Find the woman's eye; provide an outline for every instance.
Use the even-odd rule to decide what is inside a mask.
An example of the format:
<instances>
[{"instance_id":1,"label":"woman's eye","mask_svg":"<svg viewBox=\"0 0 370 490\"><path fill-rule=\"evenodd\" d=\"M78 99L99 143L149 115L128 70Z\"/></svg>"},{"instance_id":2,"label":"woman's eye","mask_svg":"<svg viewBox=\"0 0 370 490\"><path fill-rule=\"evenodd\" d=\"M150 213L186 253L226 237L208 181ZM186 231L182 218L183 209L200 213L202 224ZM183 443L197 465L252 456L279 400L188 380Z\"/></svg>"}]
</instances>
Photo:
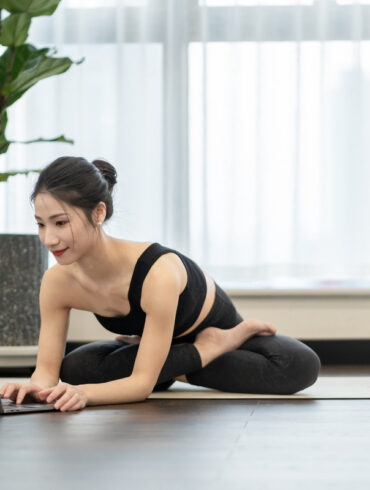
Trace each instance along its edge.
<instances>
[{"instance_id":1,"label":"woman's eye","mask_svg":"<svg viewBox=\"0 0 370 490\"><path fill-rule=\"evenodd\" d=\"M56 222L56 225L60 225L62 226L67 223L69 222L67 221L60 221ZM44 225L40 223L36 222L36 223L39 227L43 227Z\"/></svg>"}]
</instances>

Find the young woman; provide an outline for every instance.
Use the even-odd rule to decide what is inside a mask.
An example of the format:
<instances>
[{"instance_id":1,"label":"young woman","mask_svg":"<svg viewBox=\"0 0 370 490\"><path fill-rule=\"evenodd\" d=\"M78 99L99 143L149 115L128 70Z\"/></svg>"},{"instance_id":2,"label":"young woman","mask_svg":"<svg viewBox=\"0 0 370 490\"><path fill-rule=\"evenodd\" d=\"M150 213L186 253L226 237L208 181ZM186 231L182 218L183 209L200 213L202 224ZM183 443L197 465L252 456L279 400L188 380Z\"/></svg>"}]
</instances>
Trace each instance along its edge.
<instances>
[{"instance_id":1,"label":"young woman","mask_svg":"<svg viewBox=\"0 0 370 490\"><path fill-rule=\"evenodd\" d=\"M196 385L232 392L251 393L290 394L308 387L316 381L320 367L320 359L309 347L295 339L276 334L274 325L256 320L243 320L228 296L211 277L189 258L177 251L153 242L136 242L114 238L105 233L102 226L113 214L112 192L117 176L114 167L107 162L98 160L92 162L76 157L60 157L42 171L31 196L39 229L40 240L55 256L58 263L44 273L40 290L41 325L36 368L28 384L10 383L0 388L0 395L20 403L26 399L54 403L55 408L64 411L78 410L86 406L144 401L153 390L166 389L177 379ZM70 308L91 311L105 328L120 335L115 340L87 343L64 356Z\"/></svg>"}]
</instances>

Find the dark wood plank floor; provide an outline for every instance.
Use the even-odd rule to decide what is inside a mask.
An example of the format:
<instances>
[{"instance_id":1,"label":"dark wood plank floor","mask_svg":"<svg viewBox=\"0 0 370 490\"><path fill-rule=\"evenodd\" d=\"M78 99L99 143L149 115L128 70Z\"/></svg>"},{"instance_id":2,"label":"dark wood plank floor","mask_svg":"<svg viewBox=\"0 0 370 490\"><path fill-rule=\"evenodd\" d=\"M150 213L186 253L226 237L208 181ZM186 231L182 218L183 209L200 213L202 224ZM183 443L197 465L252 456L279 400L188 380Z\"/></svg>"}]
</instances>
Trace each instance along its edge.
<instances>
[{"instance_id":1,"label":"dark wood plank floor","mask_svg":"<svg viewBox=\"0 0 370 490\"><path fill-rule=\"evenodd\" d=\"M19 415L0 417L0 489L54 490L77 489L175 489L252 489L317 489L370 490L370 400L149 400L141 403L104 407L91 407L76 413L51 413ZM362 370L350 369L351 374L369 374L370 367ZM332 374L346 374L331 367L327 371Z\"/></svg>"}]
</instances>

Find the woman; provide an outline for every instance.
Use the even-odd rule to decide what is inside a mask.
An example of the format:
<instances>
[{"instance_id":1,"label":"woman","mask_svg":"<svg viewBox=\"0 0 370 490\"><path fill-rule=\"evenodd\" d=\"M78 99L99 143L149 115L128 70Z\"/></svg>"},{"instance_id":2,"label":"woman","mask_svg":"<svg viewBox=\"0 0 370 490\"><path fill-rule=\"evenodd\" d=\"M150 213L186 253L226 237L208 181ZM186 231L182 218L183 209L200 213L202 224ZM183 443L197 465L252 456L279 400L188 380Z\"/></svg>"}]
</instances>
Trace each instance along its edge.
<instances>
[{"instance_id":1,"label":"woman","mask_svg":"<svg viewBox=\"0 0 370 490\"><path fill-rule=\"evenodd\" d=\"M41 324L36 368L29 383L8 383L1 388L0 395L20 403L26 399L54 403L55 408L64 411L78 410L86 406L143 401L154 390L166 389L177 379L196 385L232 392L289 394L305 388L316 381L320 367L319 358L311 349L293 338L277 335L273 325L255 320L243 320L227 295L212 278L190 259L177 251L152 242L133 242L108 236L101 227L113 214L112 192L117 176L114 167L107 162L98 160L92 162L76 157L62 157L49 164L41 173L31 196L39 229L40 240L56 257L58 263L44 273L40 290ZM115 340L89 343L74 350L64 357L70 308L91 311L105 328L120 335Z\"/></svg>"}]
</instances>

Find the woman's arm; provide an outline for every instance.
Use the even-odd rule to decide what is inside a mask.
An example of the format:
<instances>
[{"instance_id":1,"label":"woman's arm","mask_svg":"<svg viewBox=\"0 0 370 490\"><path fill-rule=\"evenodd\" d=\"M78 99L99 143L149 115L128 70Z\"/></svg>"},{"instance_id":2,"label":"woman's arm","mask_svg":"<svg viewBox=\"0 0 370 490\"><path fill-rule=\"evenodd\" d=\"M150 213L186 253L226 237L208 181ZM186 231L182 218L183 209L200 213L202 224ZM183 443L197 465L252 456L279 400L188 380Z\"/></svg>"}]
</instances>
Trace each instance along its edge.
<instances>
[{"instance_id":1,"label":"woman's arm","mask_svg":"<svg viewBox=\"0 0 370 490\"><path fill-rule=\"evenodd\" d=\"M65 287L55 271L50 269L45 272L43 277L40 289L40 307L41 321L36 368L31 378L32 381L50 385L50 383L56 384L59 380L60 367L64 355L69 321L70 309L63 304L63 292Z\"/></svg>"},{"instance_id":2,"label":"woman's arm","mask_svg":"<svg viewBox=\"0 0 370 490\"><path fill-rule=\"evenodd\" d=\"M149 396L155 385L170 350L180 290L180 279L165 262L160 264L158 260L155 264L156 268L152 267L151 272L144 281L141 304L143 309L146 313L146 320L132 374L128 377L104 383L79 385L78 387L85 393L88 405L110 404L143 401Z\"/></svg>"},{"instance_id":3,"label":"woman's arm","mask_svg":"<svg viewBox=\"0 0 370 490\"><path fill-rule=\"evenodd\" d=\"M63 287L61 280L53 270L50 269L45 272L41 282L39 303L40 307L41 320L36 367L30 379L30 382L26 384L8 384L6 389L2 390L3 394L8 398L16 398L17 403L22 403L25 397L28 393L39 401L38 393L43 389L55 386L59 381L59 373L62 360L64 355L70 310L63 305Z\"/></svg>"}]
</instances>

